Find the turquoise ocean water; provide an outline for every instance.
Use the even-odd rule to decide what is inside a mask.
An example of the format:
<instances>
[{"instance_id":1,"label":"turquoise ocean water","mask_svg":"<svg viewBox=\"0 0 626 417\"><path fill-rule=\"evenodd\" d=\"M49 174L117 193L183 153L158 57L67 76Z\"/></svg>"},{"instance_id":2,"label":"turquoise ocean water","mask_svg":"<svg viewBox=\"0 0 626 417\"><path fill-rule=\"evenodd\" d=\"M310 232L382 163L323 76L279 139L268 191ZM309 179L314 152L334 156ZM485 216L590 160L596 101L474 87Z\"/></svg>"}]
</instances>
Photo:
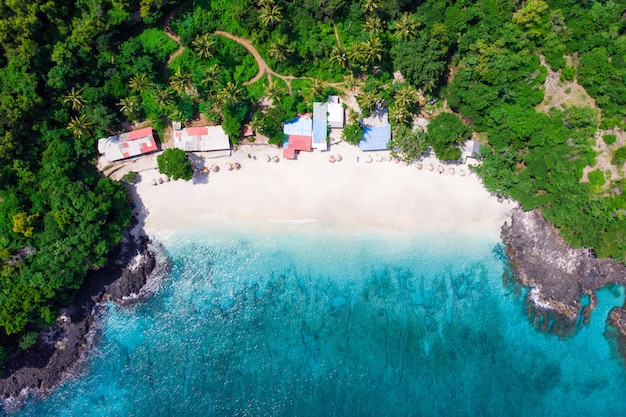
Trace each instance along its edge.
<instances>
[{"instance_id":1,"label":"turquoise ocean water","mask_svg":"<svg viewBox=\"0 0 626 417\"><path fill-rule=\"evenodd\" d=\"M589 325L580 328L576 335L564 340L534 330L526 316L522 294L502 282L506 264L501 244L492 238L470 235L427 236L423 235L336 232L329 230L312 231L304 227L286 227L279 231L259 233L223 230L171 235L161 239L173 266L151 298L129 308L107 307L96 344L74 377L43 401L32 401L17 415L30 416L563 416L583 415L608 416L626 415L626 367L605 335L605 319L611 307L623 303L623 290L614 287L600 292L600 303Z\"/></svg>"}]
</instances>

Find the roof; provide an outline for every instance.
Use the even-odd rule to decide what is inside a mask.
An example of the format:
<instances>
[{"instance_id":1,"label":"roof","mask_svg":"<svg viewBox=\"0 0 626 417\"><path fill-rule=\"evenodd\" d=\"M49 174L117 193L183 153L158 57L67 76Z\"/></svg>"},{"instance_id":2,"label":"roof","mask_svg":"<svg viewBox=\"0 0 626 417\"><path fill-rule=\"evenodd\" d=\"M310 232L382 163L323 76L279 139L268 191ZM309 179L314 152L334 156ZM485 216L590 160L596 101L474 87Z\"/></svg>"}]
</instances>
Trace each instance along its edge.
<instances>
[{"instance_id":1,"label":"roof","mask_svg":"<svg viewBox=\"0 0 626 417\"><path fill-rule=\"evenodd\" d=\"M345 112L339 96L329 96L327 101L328 109L328 123L330 127L335 128L343 128L345 121Z\"/></svg>"},{"instance_id":2,"label":"roof","mask_svg":"<svg viewBox=\"0 0 626 417\"><path fill-rule=\"evenodd\" d=\"M359 143L359 148L364 151L383 150L387 150L387 145L391 137L391 125L379 127L365 127L363 130L363 139Z\"/></svg>"},{"instance_id":3,"label":"roof","mask_svg":"<svg viewBox=\"0 0 626 417\"><path fill-rule=\"evenodd\" d=\"M318 150L322 144L323 149L327 149L327 124L325 120L313 120L313 131L312 144L317 146L313 146Z\"/></svg>"},{"instance_id":4,"label":"roof","mask_svg":"<svg viewBox=\"0 0 626 417\"><path fill-rule=\"evenodd\" d=\"M370 127L383 127L389 125L388 117L388 113L387 109L377 106L370 116L366 118L362 118L361 123L363 126Z\"/></svg>"},{"instance_id":5,"label":"roof","mask_svg":"<svg viewBox=\"0 0 626 417\"><path fill-rule=\"evenodd\" d=\"M174 132L174 146L185 151L207 151L230 150L230 143L228 137L221 126L202 126L200 127L191 127L182 129Z\"/></svg>"},{"instance_id":6,"label":"roof","mask_svg":"<svg viewBox=\"0 0 626 417\"><path fill-rule=\"evenodd\" d=\"M311 151L312 140L312 136L298 135L288 135L283 145L283 156L288 159L294 159L298 151Z\"/></svg>"},{"instance_id":7,"label":"roof","mask_svg":"<svg viewBox=\"0 0 626 417\"><path fill-rule=\"evenodd\" d=\"M475 158L480 157L482 144L479 141L469 140L465 142L463 148L462 159L466 160L468 158Z\"/></svg>"},{"instance_id":8,"label":"roof","mask_svg":"<svg viewBox=\"0 0 626 417\"><path fill-rule=\"evenodd\" d=\"M305 117L298 117L290 121L285 122L284 126L283 131L286 135L312 136L312 119L309 117L303 116Z\"/></svg>"},{"instance_id":9,"label":"roof","mask_svg":"<svg viewBox=\"0 0 626 417\"><path fill-rule=\"evenodd\" d=\"M157 150L157 146L153 134L153 128L149 127L125 133L104 138L98 140L98 149L100 153L104 154L109 161L115 161L133 157L149 153Z\"/></svg>"},{"instance_id":10,"label":"roof","mask_svg":"<svg viewBox=\"0 0 626 417\"><path fill-rule=\"evenodd\" d=\"M314 102L313 105L313 121L322 121L327 122L328 103Z\"/></svg>"},{"instance_id":11,"label":"roof","mask_svg":"<svg viewBox=\"0 0 626 417\"><path fill-rule=\"evenodd\" d=\"M244 128L243 132L243 136L245 137L252 136L254 135L254 131L251 126L247 125Z\"/></svg>"}]
</instances>

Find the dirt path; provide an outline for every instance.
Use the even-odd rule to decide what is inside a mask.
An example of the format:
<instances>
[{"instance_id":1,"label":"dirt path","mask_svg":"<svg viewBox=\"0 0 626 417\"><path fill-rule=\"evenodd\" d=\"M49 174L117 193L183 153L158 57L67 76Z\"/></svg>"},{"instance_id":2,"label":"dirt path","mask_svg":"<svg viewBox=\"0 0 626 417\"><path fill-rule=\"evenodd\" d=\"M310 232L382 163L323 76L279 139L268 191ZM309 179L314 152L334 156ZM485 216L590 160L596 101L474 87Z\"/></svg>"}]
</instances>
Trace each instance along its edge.
<instances>
[{"instance_id":1,"label":"dirt path","mask_svg":"<svg viewBox=\"0 0 626 417\"><path fill-rule=\"evenodd\" d=\"M251 53L255 60L259 69L256 75L243 85L249 85L259 81L262 77L266 75L270 85L273 77L279 78L286 83L289 95L293 94L291 81L295 79L305 79L315 81L316 79L309 77L297 77L290 75L285 75L279 74L272 70L249 40L239 37L227 32L218 30L214 32L215 35L224 37L234 41L242 45ZM173 18L179 10L189 4L192 0L187 0L172 11L166 18L163 25L163 29L167 36L177 43L179 47L168 59L167 63L164 68L164 75L169 81L169 74L168 70L170 63L184 51L184 47L180 42L180 37L171 30L171 22ZM338 89L346 96L354 96L354 92L345 87L344 82L334 83L322 81L324 85ZM335 26L335 35L339 43L337 30Z\"/></svg>"},{"instance_id":2,"label":"dirt path","mask_svg":"<svg viewBox=\"0 0 626 417\"><path fill-rule=\"evenodd\" d=\"M171 22L173 18L180 10L191 2L191 0L187 0L179 5L173 10L170 13L165 19L163 26L163 30L168 37L176 42L180 46L174 53L170 55L166 64L164 68L164 73L165 77L169 82L169 74L168 70L170 63L184 51L184 47L180 41L180 37L174 33L171 29Z\"/></svg>"}]
</instances>

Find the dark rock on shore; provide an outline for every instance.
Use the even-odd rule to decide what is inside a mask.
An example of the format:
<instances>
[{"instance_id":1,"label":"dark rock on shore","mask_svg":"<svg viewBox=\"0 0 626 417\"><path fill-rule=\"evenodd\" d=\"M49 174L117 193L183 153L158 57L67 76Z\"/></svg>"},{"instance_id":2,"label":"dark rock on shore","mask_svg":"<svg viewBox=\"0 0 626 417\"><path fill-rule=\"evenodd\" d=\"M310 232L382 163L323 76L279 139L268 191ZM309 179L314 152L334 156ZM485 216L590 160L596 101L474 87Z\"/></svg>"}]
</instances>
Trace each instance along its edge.
<instances>
[{"instance_id":1,"label":"dark rock on shore","mask_svg":"<svg viewBox=\"0 0 626 417\"><path fill-rule=\"evenodd\" d=\"M108 263L102 268L89 273L76 295L73 304L62 312L55 326L41 333L36 344L4 367L0 381L0 411L10 409L13 404L18 404L30 395L46 393L57 385L66 373L80 359L82 354L90 345L92 337L91 332L97 317L99 303L109 300L119 302L134 294L138 295L155 266L155 256L148 247L149 239L144 236L136 239L128 229L124 234L121 243L110 253Z\"/></svg>"},{"instance_id":2,"label":"dark rock on shore","mask_svg":"<svg viewBox=\"0 0 626 417\"><path fill-rule=\"evenodd\" d=\"M555 227L551 224L537 211L524 212L520 209L515 209L512 214L511 225L504 224L501 235L506 247L506 251L514 274L521 284L530 288L526 298L530 316L536 326L559 335L568 335L575 331L576 322L581 318L587 321L596 303L595 291L610 283L622 285L626 284L626 265L611 259L597 259L591 251L584 249L573 249L562 239ZM626 342L626 320L613 320L622 324L619 329ZM581 310L581 298L586 294L590 296L591 303ZM620 317L626 317L625 310Z\"/></svg>"}]
</instances>

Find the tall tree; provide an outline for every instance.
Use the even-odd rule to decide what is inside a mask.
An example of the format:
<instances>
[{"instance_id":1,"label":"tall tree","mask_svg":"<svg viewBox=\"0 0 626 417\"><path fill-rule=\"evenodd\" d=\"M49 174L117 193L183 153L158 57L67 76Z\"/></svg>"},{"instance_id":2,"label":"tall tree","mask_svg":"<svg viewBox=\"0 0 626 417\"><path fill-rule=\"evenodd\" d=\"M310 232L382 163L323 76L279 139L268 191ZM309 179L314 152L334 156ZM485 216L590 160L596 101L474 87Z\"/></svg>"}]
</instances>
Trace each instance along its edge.
<instances>
[{"instance_id":1,"label":"tall tree","mask_svg":"<svg viewBox=\"0 0 626 417\"><path fill-rule=\"evenodd\" d=\"M216 41L208 32L202 35L198 35L192 42L192 47L194 51L200 58L205 59L209 59L213 56L214 52L214 48Z\"/></svg>"},{"instance_id":2,"label":"tall tree","mask_svg":"<svg viewBox=\"0 0 626 417\"><path fill-rule=\"evenodd\" d=\"M170 83L173 89L182 95L186 93L188 94L194 92L194 87L191 73L187 72L183 73L180 66L178 66L174 74L170 78Z\"/></svg>"},{"instance_id":3,"label":"tall tree","mask_svg":"<svg viewBox=\"0 0 626 417\"><path fill-rule=\"evenodd\" d=\"M128 119L132 119L135 114L139 108L139 98L134 95L122 99L117 103L121 111Z\"/></svg>"},{"instance_id":4,"label":"tall tree","mask_svg":"<svg viewBox=\"0 0 626 417\"><path fill-rule=\"evenodd\" d=\"M272 27L281 22L283 17L281 7L277 5L267 5L262 7L259 13L259 19L261 23L265 26Z\"/></svg>"},{"instance_id":5,"label":"tall tree","mask_svg":"<svg viewBox=\"0 0 626 417\"><path fill-rule=\"evenodd\" d=\"M330 56L330 60L332 60L336 61L340 63L342 68L345 68L349 61L349 57L347 49L342 45L336 45L332 50Z\"/></svg>"},{"instance_id":6,"label":"tall tree","mask_svg":"<svg viewBox=\"0 0 626 417\"><path fill-rule=\"evenodd\" d=\"M413 39L416 35L419 28L421 24L415 15L405 12L396 20L390 25L393 32L393 36L400 39L405 42Z\"/></svg>"},{"instance_id":7,"label":"tall tree","mask_svg":"<svg viewBox=\"0 0 626 417\"><path fill-rule=\"evenodd\" d=\"M142 72L134 75L130 78L129 82L129 86L132 92L136 93L140 93L149 88L153 85L153 84L148 75Z\"/></svg>"},{"instance_id":8,"label":"tall tree","mask_svg":"<svg viewBox=\"0 0 626 417\"><path fill-rule=\"evenodd\" d=\"M77 117L72 117L67 127L71 130L75 137L79 139L90 135L93 127L93 124L84 113Z\"/></svg>"},{"instance_id":9,"label":"tall tree","mask_svg":"<svg viewBox=\"0 0 626 417\"><path fill-rule=\"evenodd\" d=\"M364 42L362 47L363 55L363 59L366 64L374 63L382 60L382 55L384 50L381 38L375 35L370 35L370 39Z\"/></svg>"},{"instance_id":10,"label":"tall tree","mask_svg":"<svg viewBox=\"0 0 626 417\"><path fill-rule=\"evenodd\" d=\"M83 109L85 105L85 101L82 95L86 87L82 87L77 90L75 87L72 87L70 91L67 95L63 97L63 102L70 105L73 110L79 110Z\"/></svg>"},{"instance_id":11,"label":"tall tree","mask_svg":"<svg viewBox=\"0 0 626 417\"><path fill-rule=\"evenodd\" d=\"M265 94L267 98L273 102L279 99L284 93L284 92L283 88L279 85L277 81L272 81L267 87L265 91Z\"/></svg>"},{"instance_id":12,"label":"tall tree","mask_svg":"<svg viewBox=\"0 0 626 417\"><path fill-rule=\"evenodd\" d=\"M284 62L293 53L294 49L288 42L286 37L281 36L271 43L268 52L271 57L279 62Z\"/></svg>"},{"instance_id":13,"label":"tall tree","mask_svg":"<svg viewBox=\"0 0 626 417\"><path fill-rule=\"evenodd\" d=\"M236 83L229 81L225 86L220 89L218 96L222 101L223 103L228 104L233 104L239 102L243 97L243 91L241 87Z\"/></svg>"}]
</instances>

